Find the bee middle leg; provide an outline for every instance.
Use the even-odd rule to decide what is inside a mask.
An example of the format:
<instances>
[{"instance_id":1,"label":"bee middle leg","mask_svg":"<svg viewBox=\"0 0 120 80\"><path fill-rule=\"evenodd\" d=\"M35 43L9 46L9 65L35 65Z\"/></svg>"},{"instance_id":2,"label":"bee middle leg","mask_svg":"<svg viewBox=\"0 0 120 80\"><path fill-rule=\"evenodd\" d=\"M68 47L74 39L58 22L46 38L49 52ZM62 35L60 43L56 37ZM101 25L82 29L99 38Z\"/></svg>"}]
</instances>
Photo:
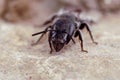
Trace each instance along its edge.
<instances>
[{"instance_id":1,"label":"bee middle leg","mask_svg":"<svg viewBox=\"0 0 120 80\"><path fill-rule=\"evenodd\" d=\"M78 29L75 33L74 37L79 37L80 42L81 40L80 47L81 45L81 50L84 52L89 52L86 50L84 50L83 45L83 40L81 34L81 33Z\"/></svg>"},{"instance_id":2,"label":"bee middle leg","mask_svg":"<svg viewBox=\"0 0 120 80\"><path fill-rule=\"evenodd\" d=\"M83 22L80 26L79 28L82 30L85 26L86 28L89 33L91 39L93 43L97 44L99 43L95 42L92 34L90 28L89 30L89 25L88 24Z\"/></svg>"}]
</instances>

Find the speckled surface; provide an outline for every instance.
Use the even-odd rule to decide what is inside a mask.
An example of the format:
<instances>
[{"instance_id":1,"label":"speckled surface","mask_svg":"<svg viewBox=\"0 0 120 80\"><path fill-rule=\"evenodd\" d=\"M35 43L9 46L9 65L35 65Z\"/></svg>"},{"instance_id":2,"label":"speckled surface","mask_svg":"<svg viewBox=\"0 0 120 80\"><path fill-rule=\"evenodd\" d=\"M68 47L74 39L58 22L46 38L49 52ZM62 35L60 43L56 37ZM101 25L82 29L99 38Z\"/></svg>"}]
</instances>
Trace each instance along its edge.
<instances>
[{"instance_id":1,"label":"speckled surface","mask_svg":"<svg viewBox=\"0 0 120 80\"><path fill-rule=\"evenodd\" d=\"M30 45L37 40L39 36L32 37L31 34L35 32L37 32L43 29L44 28L35 28L31 26L26 25L12 24L1 22L0 23L0 80L119 80L120 78L120 25L120 15L116 14L118 15L112 15L106 16L100 20L101 21L91 27L92 32L96 41L99 43L98 45L92 44L90 39L89 36L85 30L83 31L84 43L84 48L88 50L88 54L80 51L80 46L78 41L76 38L76 44L71 43L70 41L69 45L65 46L63 50L62 50L58 53L49 54L50 49L47 40L47 38L42 39L39 45L33 46Z\"/></svg>"}]
</instances>

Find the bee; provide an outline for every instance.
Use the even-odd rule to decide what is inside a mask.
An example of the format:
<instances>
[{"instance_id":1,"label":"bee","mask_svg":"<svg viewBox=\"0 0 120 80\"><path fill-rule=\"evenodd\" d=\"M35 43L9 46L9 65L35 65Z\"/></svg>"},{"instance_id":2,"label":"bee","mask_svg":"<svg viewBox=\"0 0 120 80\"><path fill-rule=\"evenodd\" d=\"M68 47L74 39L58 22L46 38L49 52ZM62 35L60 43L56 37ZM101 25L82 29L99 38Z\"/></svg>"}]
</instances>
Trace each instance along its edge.
<instances>
[{"instance_id":1,"label":"bee","mask_svg":"<svg viewBox=\"0 0 120 80\"><path fill-rule=\"evenodd\" d=\"M81 29L82 31L85 27L89 33L91 39L93 43L97 44L98 43L94 41L91 31L88 24L86 20L82 19L79 17L78 16L81 12L81 10L79 9L72 9L70 10L63 10L63 12L58 14L52 15L54 16L50 17L52 18L43 23L44 26L48 25L48 27L44 30L40 32L33 34L31 35L33 36L41 34L40 38L38 40L35 44L39 44L38 43L43 36L48 32L48 40L51 51L50 49L50 53L52 53L54 49L57 53L58 52L66 45L72 40L73 42L74 43L75 43L74 39L72 39L77 37L78 37L81 42L80 44L81 48L81 51L85 52L89 52L83 48L83 40L81 34Z\"/></svg>"}]
</instances>

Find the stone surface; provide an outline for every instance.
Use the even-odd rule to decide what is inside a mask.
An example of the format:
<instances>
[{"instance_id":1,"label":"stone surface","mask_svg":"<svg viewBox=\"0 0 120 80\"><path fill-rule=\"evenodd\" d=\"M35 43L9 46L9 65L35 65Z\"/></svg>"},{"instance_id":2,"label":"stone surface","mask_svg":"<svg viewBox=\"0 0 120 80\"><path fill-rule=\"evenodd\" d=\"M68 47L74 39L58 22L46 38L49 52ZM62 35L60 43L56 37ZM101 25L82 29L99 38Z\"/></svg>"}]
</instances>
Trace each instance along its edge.
<instances>
[{"instance_id":1,"label":"stone surface","mask_svg":"<svg viewBox=\"0 0 120 80\"><path fill-rule=\"evenodd\" d=\"M90 39L89 36L85 30L83 31L84 43L84 48L88 50L88 54L80 51L80 46L78 41L76 38L76 45L71 42L66 46L58 53L49 54L50 49L47 40L47 35L43 38L39 44L40 45L32 46L30 45L37 40L39 36L32 37L31 34L42 30L44 28L36 28L28 25L14 24L6 23L1 21L0 24L0 80L119 80L120 78L120 29L119 24L120 26L120 18L119 14L115 14L117 15L113 15L105 16L97 23L91 27L92 32L94 36L94 39L99 43L98 45L92 44Z\"/></svg>"}]
</instances>

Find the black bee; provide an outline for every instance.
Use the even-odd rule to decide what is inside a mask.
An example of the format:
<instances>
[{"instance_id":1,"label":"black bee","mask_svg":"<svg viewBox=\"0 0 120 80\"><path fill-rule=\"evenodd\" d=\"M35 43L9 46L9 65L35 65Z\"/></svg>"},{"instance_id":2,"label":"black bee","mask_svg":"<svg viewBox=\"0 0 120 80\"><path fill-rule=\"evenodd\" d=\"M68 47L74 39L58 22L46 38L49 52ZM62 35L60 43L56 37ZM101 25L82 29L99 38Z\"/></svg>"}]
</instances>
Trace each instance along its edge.
<instances>
[{"instance_id":1,"label":"black bee","mask_svg":"<svg viewBox=\"0 0 120 80\"><path fill-rule=\"evenodd\" d=\"M81 19L76 15L74 14L76 13L80 13L80 10L76 10L78 9L71 11L73 12L69 11L69 10L63 13L58 15L59 14L54 15L50 20L46 21L43 25L48 25L49 23L49 27L48 27L43 31L36 33L31 36L34 36L39 34L43 34L41 36L35 44L37 44L42 37L43 37L45 33L49 32L49 34L48 39L51 50L50 53L54 52L53 51L53 47L57 53L58 52L66 45L72 40L75 44L75 42L73 38L74 37L79 37L79 39L81 42L80 47L81 45L81 49L83 52L87 52L87 50L84 50L83 45L83 41L80 30L84 29L85 28L86 28L90 35L91 39L93 43L97 44L98 43L94 41L93 37L89 28L89 26L86 22L86 21Z\"/></svg>"}]
</instances>

